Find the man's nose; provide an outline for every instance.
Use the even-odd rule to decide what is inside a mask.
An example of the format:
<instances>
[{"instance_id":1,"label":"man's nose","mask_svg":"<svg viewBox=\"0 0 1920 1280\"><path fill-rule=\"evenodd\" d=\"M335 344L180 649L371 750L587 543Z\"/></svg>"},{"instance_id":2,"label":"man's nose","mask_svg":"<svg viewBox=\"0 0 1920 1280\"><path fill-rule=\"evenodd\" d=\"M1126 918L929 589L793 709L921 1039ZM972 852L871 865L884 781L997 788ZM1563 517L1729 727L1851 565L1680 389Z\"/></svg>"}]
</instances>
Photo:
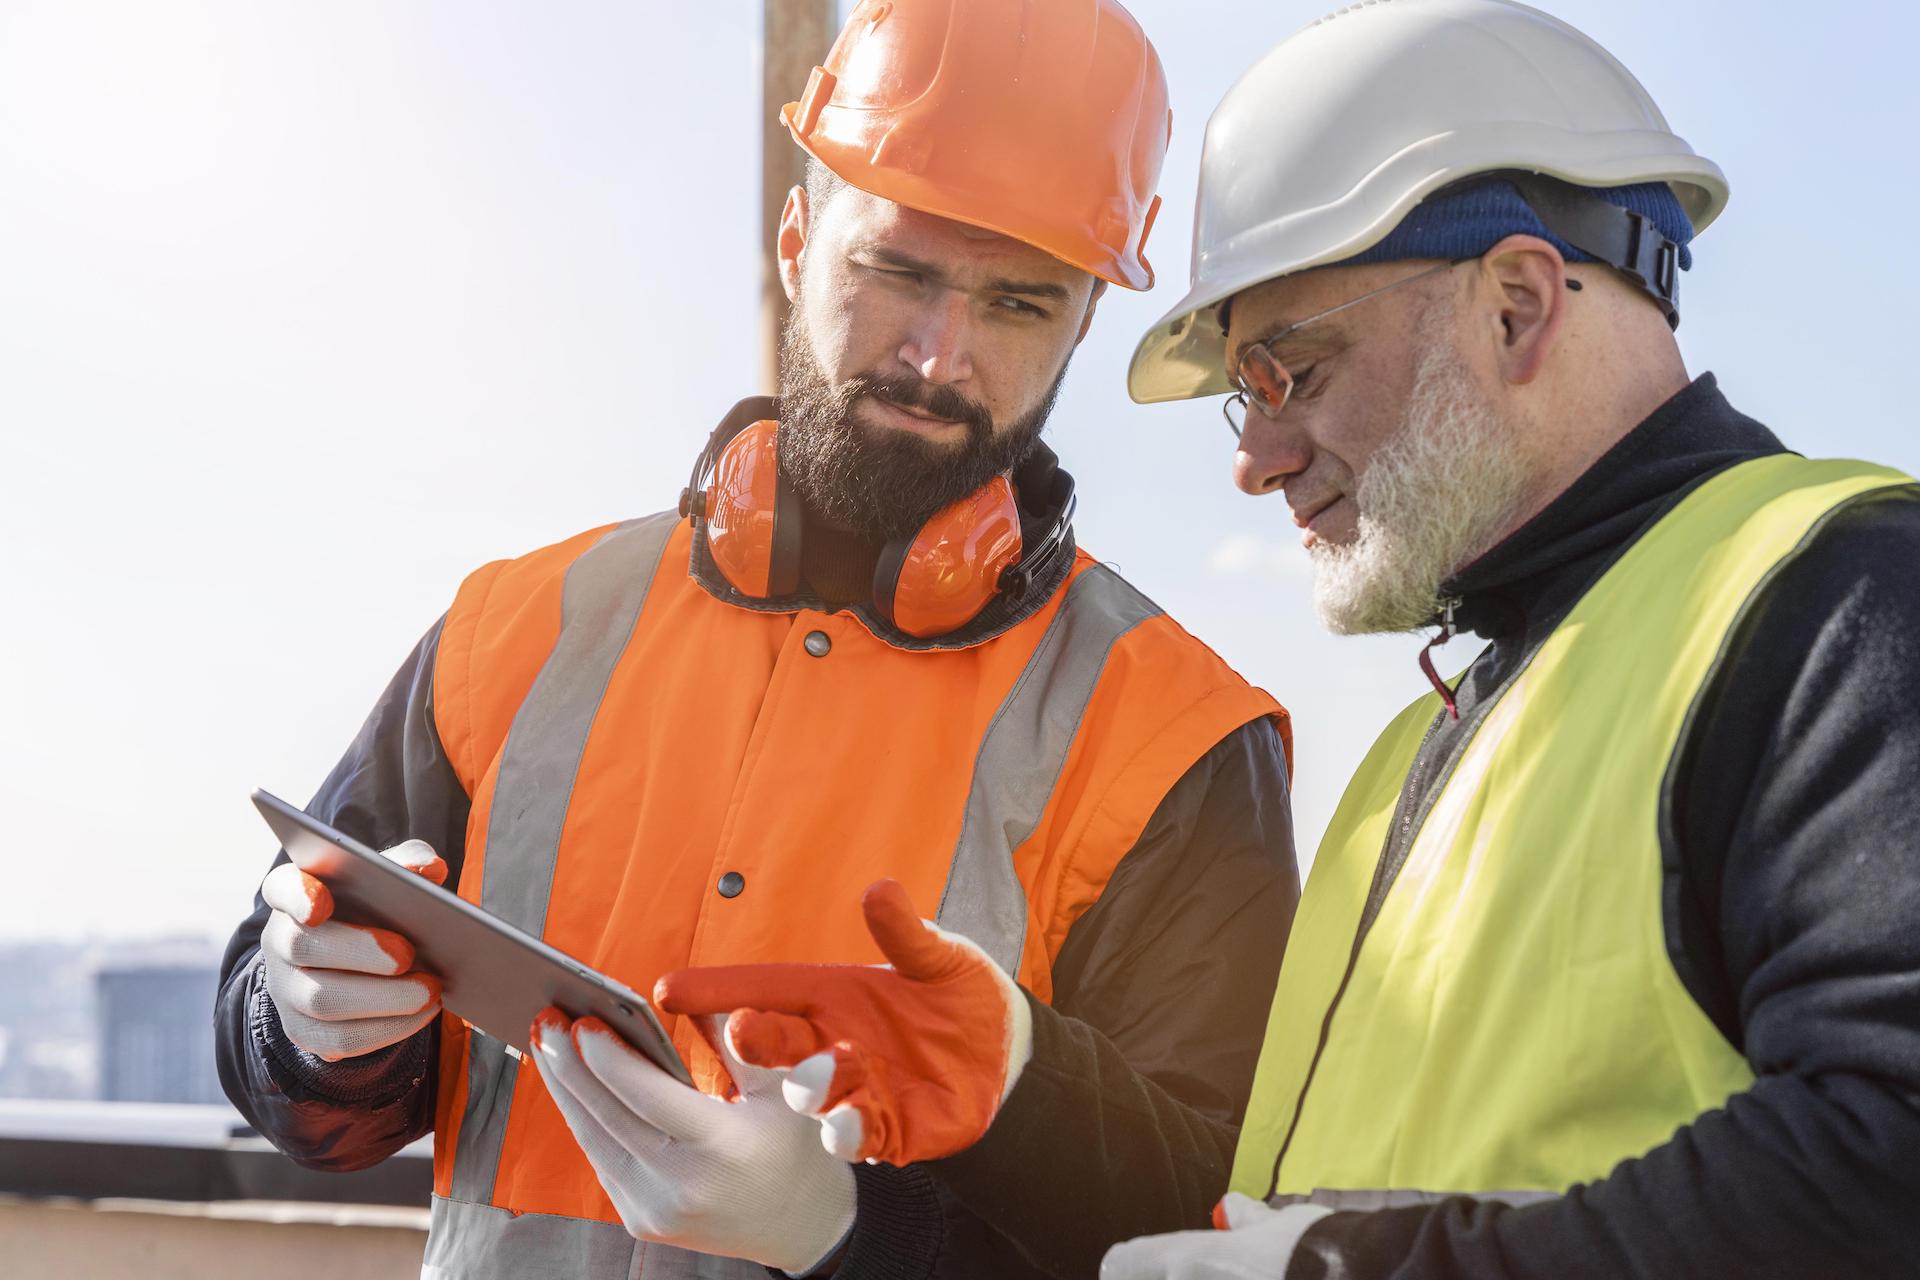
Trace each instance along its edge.
<instances>
[{"instance_id":1,"label":"man's nose","mask_svg":"<svg viewBox=\"0 0 1920 1280\"><path fill-rule=\"evenodd\" d=\"M953 290L940 291L918 316L916 324L899 350L899 358L929 383L948 385L965 382L972 376L970 345L971 331L970 300L966 294Z\"/></svg>"},{"instance_id":2,"label":"man's nose","mask_svg":"<svg viewBox=\"0 0 1920 1280\"><path fill-rule=\"evenodd\" d=\"M1246 415L1233 464L1233 479L1237 487L1248 494L1260 495L1276 491L1292 476L1304 471L1313 458L1310 439L1283 415L1276 419L1251 407Z\"/></svg>"}]
</instances>

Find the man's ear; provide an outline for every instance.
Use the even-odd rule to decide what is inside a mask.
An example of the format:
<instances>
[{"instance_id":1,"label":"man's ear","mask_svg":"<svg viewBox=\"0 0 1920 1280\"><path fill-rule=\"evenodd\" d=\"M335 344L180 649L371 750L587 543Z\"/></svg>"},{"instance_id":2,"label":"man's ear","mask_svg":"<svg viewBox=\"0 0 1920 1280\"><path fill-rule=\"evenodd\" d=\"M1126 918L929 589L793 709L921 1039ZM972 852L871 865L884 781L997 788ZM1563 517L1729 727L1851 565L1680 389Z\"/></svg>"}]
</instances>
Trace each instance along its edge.
<instances>
[{"instance_id":1,"label":"man's ear","mask_svg":"<svg viewBox=\"0 0 1920 1280\"><path fill-rule=\"evenodd\" d=\"M1088 332L1098 303L1107 288L1107 281L1096 278L1093 284L1082 321L1075 339L1076 347L1083 341Z\"/></svg>"},{"instance_id":2,"label":"man's ear","mask_svg":"<svg viewBox=\"0 0 1920 1280\"><path fill-rule=\"evenodd\" d=\"M1479 270L1494 303L1490 317L1497 369L1504 380L1511 385L1527 385L1538 376L1558 343L1571 297L1564 258L1552 244L1534 235L1516 234L1502 240L1480 258Z\"/></svg>"},{"instance_id":3,"label":"man's ear","mask_svg":"<svg viewBox=\"0 0 1920 1280\"><path fill-rule=\"evenodd\" d=\"M782 213L776 244L779 274L784 291L790 303L797 300L801 268L801 259L809 236L809 211L805 186L797 185L790 190Z\"/></svg>"}]
</instances>

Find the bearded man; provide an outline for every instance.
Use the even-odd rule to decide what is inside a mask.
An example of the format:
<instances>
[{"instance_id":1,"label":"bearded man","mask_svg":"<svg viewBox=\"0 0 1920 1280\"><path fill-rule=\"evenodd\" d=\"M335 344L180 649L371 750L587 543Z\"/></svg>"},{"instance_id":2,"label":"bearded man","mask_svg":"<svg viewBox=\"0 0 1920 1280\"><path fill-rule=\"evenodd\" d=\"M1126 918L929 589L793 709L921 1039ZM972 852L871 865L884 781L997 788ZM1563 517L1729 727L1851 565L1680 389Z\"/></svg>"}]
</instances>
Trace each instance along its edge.
<instances>
[{"instance_id":1,"label":"bearded man","mask_svg":"<svg viewBox=\"0 0 1920 1280\"><path fill-rule=\"evenodd\" d=\"M1142 250L1167 133L1166 85L1151 44L1113 0L1071 6L961 0L863 3L786 121L813 165L786 208L777 246L791 310L780 401L743 401L707 440L680 506L478 570L407 662L310 810L612 978L642 989L674 967L739 959L868 964L884 956L861 923L859 889L885 875L977 944L1021 995L1019 1036L1036 1044L1095 1043L1196 1113L1230 1126L1243 1107L1258 1047L1258 1012L1277 967L1298 890L1288 815L1286 714L1073 541L1073 482L1038 436L1104 287L1151 284ZM593 1020L543 1015L527 1062L439 1010L437 977L412 971L408 940L332 919L326 887L281 859L229 950L218 1013L222 1078L234 1102L281 1150L318 1169L358 1169L432 1129L437 1175L424 1275L730 1277L827 1267L1018 1277L1031 1268L999 1226L956 1197L940 1169L848 1166L781 1100L778 1082L684 1019L669 1028L701 1091L687 1088ZM1148 1179L1149 1221L1172 1228L1174 1198ZM1223 1182L1229 1147L1204 1156Z\"/></svg>"},{"instance_id":2,"label":"bearded man","mask_svg":"<svg viewBox=\"0 0 1920 1280\"><path fill-rule=\"evenodd\" d=\"M1316 564L1315 604L1336 632L1474 631L1487 644L1455 682L1440 679L1388 727L1351 781L1314 861L1269 1015L1268 1039L1217 1227L1133 1240L1107 1254L1103 1280L1660 1280L1682 1276L1878 1277L1920 1275L1920 839L1920 484L1883 466L1802 458L1685 366L1675 340L1677 274L1728 196L1720 170L1671 133L1649 95L1602 47L1544 13L1500 0L1401 0L1349 7L1299 32L1251 68L1214 114L1203 155L1193 290L1139 345L1130 389L1147 402L1226 393L1240 489L1284 496ZM676 973L662 982L671 1008L734 1010L734 1038L753 1061L794 1067L793 1102L821 1113L828 1140L891 1160L945 1147L954 1136L913 1104L932 1027L945 1017L1019 1078L968 1154L999 1152L1041 1123L1025 1090L1083 1065L1061 1056L1001 1059L987 968L954 950L939 980L924 960L878 975L811 975L805 1003L766 971ZM1108 1181L1190 1166L1196 1135L1109 1079L1114 1112L1139 1118L1099 1130L1118 1160ZM1079 1189L1051 1155L1005 1192L1041 1223ZM1201 1228L1213 1187L1201 1175L1173 1179L1183 1216Z\"/></svg>"}]
</instances>

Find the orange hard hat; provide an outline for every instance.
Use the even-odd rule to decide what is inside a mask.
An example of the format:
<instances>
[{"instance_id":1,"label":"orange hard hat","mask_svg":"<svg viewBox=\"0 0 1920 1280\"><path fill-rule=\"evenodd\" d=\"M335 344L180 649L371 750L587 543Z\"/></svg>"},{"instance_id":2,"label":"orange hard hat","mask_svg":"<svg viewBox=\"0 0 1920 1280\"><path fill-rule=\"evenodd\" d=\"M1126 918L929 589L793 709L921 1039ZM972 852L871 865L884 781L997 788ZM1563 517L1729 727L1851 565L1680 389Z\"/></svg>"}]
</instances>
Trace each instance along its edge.
<instances>
[{"instance_id":1,"label":"orange hard hat","mask_svg":"<svg viewBox=\"0 0 1920 1280\"><path fill-rule=\"evenodd\" d=\"M1141 252L1160 203L1155 191L1171 130L1166 81L1159 57L1134 18L1114 0L860 0L828 55L826 66L816 67L800 100L783 108L782 118L802 147L846 182L889 201L1008 235L1119 286L1150 289L1154 273Z\"/></svg>"}]
</instances>

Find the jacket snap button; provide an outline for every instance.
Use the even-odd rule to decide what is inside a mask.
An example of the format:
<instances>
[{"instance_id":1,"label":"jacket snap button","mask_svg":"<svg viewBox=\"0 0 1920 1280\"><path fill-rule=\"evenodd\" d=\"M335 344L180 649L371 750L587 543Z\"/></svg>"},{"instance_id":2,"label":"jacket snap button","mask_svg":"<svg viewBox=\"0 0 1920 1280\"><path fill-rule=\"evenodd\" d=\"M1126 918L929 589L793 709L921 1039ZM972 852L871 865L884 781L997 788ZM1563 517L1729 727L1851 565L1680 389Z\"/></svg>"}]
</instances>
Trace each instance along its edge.
<instances>
[{"instance_id":1,"label":"jacket snap button","mask_svg":"<svg viewBox=\"0 0 1920 1280\"><path fill-rule=\"evenodd\" d=\"M744 889L745 882L744 878L740 873L731 871L722 875L718 882L717 888L721 896L731 899L738 896Z\"/></svg>"},{"instance_id":2,"label":"jacket snap button","mask_svg":"<svg viewBox=\"0 0 1920 1280\"><path fill-rule=\"evenodd\" d=\"M804 640L804 647L809 654L817 658L824 657L830 652L832 645L831 639L824 631L814 630L807 635Z\"/></svg>"}]
</instances>

